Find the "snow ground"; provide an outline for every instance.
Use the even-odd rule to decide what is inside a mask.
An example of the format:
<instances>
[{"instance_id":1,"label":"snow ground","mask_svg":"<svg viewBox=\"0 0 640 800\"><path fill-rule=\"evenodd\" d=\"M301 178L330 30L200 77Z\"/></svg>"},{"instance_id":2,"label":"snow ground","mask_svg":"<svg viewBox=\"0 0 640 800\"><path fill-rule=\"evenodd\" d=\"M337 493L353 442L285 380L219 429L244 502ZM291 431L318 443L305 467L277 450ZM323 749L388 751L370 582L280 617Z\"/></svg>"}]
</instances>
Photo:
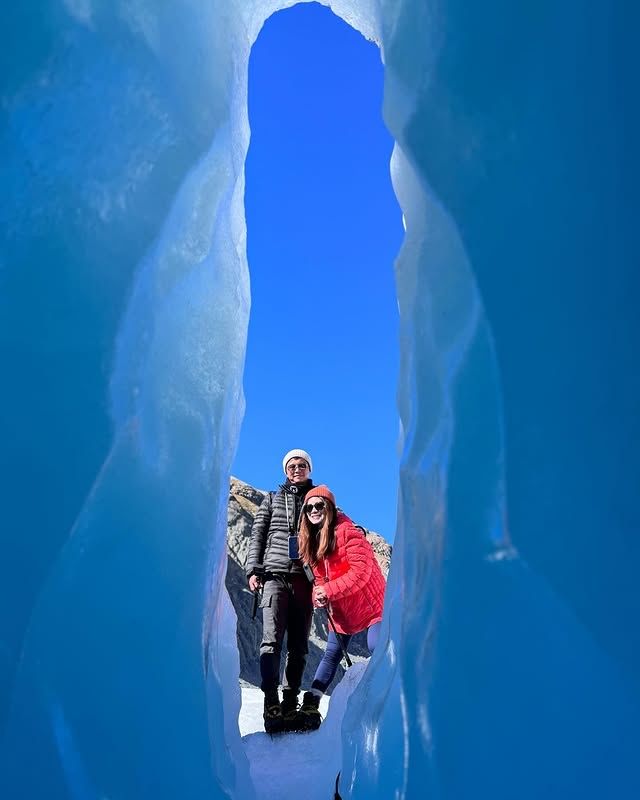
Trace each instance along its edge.
<instances>
[{"instance_id":1,"label":"snow ground","mask_svg":"<svg viewBox=\"0 0 640 800\"><path fill-rule=\"evenodd\" d=\"M325 718L319 730L313 732L284 734L271 737L264 732L262 717L263 696L261 691L254 687L242 687L242 704L239 722L240 732L250 766L252 781L255 787L257 800L296 800L302 797L306 800L332 800L336 776L341 767L341 725L348 698L357 685L366 668L366 663L355 664L348 670L330 698L324 696L319 707Z\"/></svg>"}]
</instances>

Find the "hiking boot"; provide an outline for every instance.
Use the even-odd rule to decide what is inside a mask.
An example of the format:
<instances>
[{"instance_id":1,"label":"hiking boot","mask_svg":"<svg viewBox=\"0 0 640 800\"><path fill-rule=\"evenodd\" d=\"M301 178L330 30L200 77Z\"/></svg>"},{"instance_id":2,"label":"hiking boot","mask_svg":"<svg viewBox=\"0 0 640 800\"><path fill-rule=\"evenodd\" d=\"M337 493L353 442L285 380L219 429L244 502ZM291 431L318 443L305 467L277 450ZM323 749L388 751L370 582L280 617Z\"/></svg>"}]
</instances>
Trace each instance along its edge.
<instances>
[{"instance_id":1,"label":"hiking boot","mask_svg":"<svg viewBox=\"0 0 640 800\"><path fill-rule=\"evenodd\" d=\"M280 706L283 719L283 729L288 732L297 730L298 720L298 692L291 689L284 688L283 691L283 698Z\"/></svg>"},{"instance_id":2,"label":"hiking boot","mask_svg":"<svg viewBox=\"0 0 640 800\"><path fill-rule=\"evenodd\" d=\"M322 721L319 709L320 696L308 691L304 693L302 704L298 712L297 729L301 731L312 731L318 729Z\"/></svg>"},{"instance_id":3,"label":"hiking boot","mask_svg":"<svg viewBox=\"0 0 640 800\"><path fill-rule=\"evenodd\" d=\"M276 689L275 691L266 693L264 700L264 710L263 715L265 731L269 734L281 733L284 729L283 720L278 693Z\"/></svg>"}]
</instances>

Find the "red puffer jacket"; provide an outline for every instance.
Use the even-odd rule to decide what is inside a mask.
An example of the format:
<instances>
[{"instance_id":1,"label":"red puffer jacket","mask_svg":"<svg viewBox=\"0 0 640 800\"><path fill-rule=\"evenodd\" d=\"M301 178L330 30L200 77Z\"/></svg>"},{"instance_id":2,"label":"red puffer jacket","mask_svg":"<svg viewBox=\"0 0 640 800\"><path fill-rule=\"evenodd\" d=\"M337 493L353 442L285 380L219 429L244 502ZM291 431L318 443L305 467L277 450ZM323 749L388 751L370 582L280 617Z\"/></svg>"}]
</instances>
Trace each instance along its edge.
<instances>
[{"instance_id":1,"label":"red puffer jacket","mask_svg":"<svg viewBox=\"0 0 640 800\"><path fill-rule=\"evenodd\" d=\"M331 607L331 613L338 633L352 634L365 629L382 619L383 604L386 583L371 546L360 529L356 528L350 519L338 511L335 530L336 546L333 552L318 562L313 568L317 584L323 586Z\"/></svg>"}]
</instances>

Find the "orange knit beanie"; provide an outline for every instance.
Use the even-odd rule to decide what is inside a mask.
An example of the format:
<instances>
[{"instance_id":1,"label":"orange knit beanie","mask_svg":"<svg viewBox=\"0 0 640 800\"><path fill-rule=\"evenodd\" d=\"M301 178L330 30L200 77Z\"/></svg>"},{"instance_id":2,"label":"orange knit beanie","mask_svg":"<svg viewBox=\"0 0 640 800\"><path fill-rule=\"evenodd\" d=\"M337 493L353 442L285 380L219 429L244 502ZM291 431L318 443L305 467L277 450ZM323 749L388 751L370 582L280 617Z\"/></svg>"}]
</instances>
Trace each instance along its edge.
<instances>
[{"instance_id":1,"label":"orange knit beanie","mask_svg":"<svg viewBox=\"0 0 640 800\"><path fill-rule=\"evenodd\" d=\"M327 499L336 507L336 503L334 494L331 491L328 486L324 485L320 485L312 488L307 493L305 497L305 503L309 501L310 498L315 497L319 497Z\"/></svg>"}]
</instances>

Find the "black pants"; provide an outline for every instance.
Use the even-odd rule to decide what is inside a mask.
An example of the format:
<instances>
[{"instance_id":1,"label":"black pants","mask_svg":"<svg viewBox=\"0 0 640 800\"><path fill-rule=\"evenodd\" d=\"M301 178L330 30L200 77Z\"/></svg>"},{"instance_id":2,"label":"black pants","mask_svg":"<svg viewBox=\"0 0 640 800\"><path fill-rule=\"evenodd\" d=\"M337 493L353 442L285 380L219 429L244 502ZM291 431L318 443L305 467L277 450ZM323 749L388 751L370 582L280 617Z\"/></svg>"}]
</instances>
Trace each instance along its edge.
<instances>
[{"instance_id":1,"label":"black pants","mask_svg":"<svg viewBox=\"0 0 640 800\"><path fill-rule=\"evenodd\" d=\"M308 641L312 617L311 585L304 574L271 574L265 577L261 607L263 611L263 636L260 648L261 689L265 692L275 691L279 684L281 653L285 631L287 635L287 653L283 686L298 692L300 688L308 651Z\"/></svg>"}]
</instances>

